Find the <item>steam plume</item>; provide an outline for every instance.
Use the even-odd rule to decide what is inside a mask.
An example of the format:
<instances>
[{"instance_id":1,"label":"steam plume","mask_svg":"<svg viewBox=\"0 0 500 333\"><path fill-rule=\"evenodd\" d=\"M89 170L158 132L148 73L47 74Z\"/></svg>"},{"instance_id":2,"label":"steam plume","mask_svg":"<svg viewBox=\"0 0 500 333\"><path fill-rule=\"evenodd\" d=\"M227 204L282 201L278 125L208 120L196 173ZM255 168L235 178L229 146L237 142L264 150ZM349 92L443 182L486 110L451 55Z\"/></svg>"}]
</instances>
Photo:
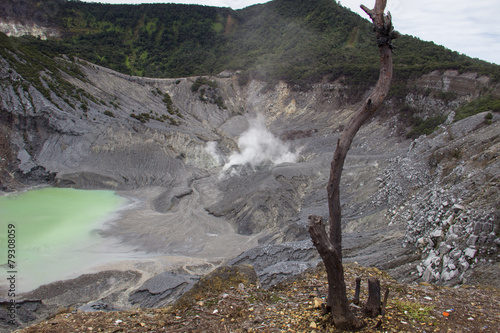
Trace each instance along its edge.
<instances>
[{"instance_id":1,"label":"steam plume","mask_svg":"<svg viewBox=\"0 0 500 333\"><path fill-rule=\"evenodd\" d=\"M249 127L239 138L237 142L239 148L239 152L234 152L229 156L228 161L223 168L224 172L234 166L243 165L248 165L254 168L259 165L266 162L270 162L275 165L287 162L296 162L298 158L298 152L292 152L289 145L273 135L266 127L262 115L249 121Z\"/></svg>"}]
</instances>

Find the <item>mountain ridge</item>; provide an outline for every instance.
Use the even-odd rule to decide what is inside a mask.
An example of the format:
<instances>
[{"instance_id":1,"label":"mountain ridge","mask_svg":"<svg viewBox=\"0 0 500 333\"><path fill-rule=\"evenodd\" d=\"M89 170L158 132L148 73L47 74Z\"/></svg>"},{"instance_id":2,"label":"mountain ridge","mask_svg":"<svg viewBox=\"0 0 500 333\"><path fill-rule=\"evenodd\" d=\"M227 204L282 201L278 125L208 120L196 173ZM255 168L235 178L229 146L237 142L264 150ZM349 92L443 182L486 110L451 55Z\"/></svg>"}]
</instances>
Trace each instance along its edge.
<instances>
[{"instance_id":1,"label":"mountain ridge","mask_svg":"<svg viewBox=\"0 0 500 333\"><path fill-rule=\"evenodd\" d=\"M156 77L180 77L202 75L215 75L226 69L243 71L242 77L250 77L273 82L281 80L306 88L312 83L316 83L326 77L333 81L341 76L349 78L351 84L362 85L359 90L364 90L375 81L378 73L376 48L368 21L332 0L296 1L276 0L238 10L208 6L172 4L114 5L52 0L53 6L46 10L35 0L25 2L25 12L41 12L46 19L42 22L22 17L23 10L9 9L8 3L3 7L7 17L21 22L41 24L58 29L60 37L33 45L54 53L76 56L127 74ZM495 80L500 80L500 67L450 51L431 42L424 42L409 36L403 36L396 42L395 79L405 80L436 70L452 69L487 73Z\"/></svg>"}]
</instances>

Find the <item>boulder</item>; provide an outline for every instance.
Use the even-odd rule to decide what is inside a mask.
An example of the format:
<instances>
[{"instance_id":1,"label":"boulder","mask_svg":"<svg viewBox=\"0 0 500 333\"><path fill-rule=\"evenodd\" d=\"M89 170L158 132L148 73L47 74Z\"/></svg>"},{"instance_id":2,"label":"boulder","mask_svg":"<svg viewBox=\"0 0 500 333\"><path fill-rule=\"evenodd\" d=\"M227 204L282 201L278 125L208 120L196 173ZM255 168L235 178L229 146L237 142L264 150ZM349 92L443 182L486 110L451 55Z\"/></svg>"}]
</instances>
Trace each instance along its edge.
<instances>
[{"instance_id":1,"label":"boulder","mask_svg":"<svg viewBox=\"0 0 500 333\"><path fill-rule=\"evenodd\" d=\"M129 300L132 304L142 307L155 308L171 304L173 303L183 294L192 288L195 283L199 280L199 277L191 275L170 273L171 272L165 272L160 274L159 274L148 280L140 287L130 295Z\"/></svg>"}]
</instances>

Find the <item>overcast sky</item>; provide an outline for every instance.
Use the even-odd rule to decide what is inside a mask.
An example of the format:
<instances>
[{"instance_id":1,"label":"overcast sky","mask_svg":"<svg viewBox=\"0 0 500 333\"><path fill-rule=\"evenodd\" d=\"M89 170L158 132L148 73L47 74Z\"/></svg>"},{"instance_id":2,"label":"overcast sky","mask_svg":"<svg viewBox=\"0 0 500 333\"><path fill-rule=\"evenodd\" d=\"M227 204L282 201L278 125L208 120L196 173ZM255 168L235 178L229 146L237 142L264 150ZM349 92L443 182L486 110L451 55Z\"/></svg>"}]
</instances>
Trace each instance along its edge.
<instances>
[{"instance_id":1,"label":"overcast sky","mask_svg":"<svg viewBox=\"0 0 500 333\"><path fill-rule=\"evenodd\" d=\"M395 29L404 34L412 35L426 41L431 41L469 56L500 64L500 0L388 0L387 10L391 12ZM211 6L228 7L239 9L258 3L268 2L264 0L176 0L169 1L152 0L83 0L87 2L117 3L165 3L169 2L207 5ZM363 4L372 9L375 0L339 0L340 3L367 18L366 14L358 7Z\"/></svg>"}]
</instances>

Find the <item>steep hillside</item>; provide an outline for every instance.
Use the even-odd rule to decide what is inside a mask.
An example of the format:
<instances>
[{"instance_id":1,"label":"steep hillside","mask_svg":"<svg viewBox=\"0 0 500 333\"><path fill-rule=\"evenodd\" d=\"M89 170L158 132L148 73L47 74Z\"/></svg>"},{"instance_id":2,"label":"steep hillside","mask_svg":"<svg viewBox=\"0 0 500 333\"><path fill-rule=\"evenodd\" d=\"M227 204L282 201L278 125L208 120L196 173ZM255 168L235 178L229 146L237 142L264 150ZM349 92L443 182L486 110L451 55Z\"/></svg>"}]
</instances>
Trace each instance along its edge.
<instances>
[{"instance_id":1,"label":"steep hillside","mask_svg":"<svg viewBox=\"0 0 500 333\"><path fill-rule=\"evenodd\" d=\"M126 74L141 76L169 78L202 75L215 75L226 69L245 71L240 79L256 78L273 84L282 79L303 89L326 78L333 81L343 75L350 85L358 86L358 94L362 94L376 80L378 73L377 51L369 22L333 0L314 0L305 2L296 0L277 0L235 11L231 9L192 5L160 4L138 5L113 5L75 1L51 0L49 5L38 0L21 1L9 1L2 7L5 14L0 16L4 32L17 37L25 31L49 40L42 41L32 40L36 47L81 58ZM395 61L397 72L396 78L401 85L407 80L435 70L452 69L490 75L495 80L500 80L500 71L498 67L476 59L472 59L431 43L403 35L395 44L397 51Z\"/></svg>"},{"instance_id":2,"label":"steep hillside","mask_svg":"<svg viewBox=\"0 0 500 333\"><path fill-rule=\"evenodd\" d=\"M221 289L209 288L201 289L194 299L201 300L189 306L181 306L156 309L134 309L127 311L80 311L72 313L63 312L47 320L20 331L20 333L65 333L69 331L113 331L120 330L128 332L175 331L201 332L210 331L305 331L342 332L333 326L329 315L324 315L321 307L327 292L324 268L302 274L295 279L285 282L269 290L264 290L246 282L231 288L232 283L224 284ZM398 283L386 274L375 268L367 268L352 264L348 264L345 271L348 290L354 294L355 279L359 277L365 281L370 277L375 276L381 280L382 288L390 289L386 316L367 319L361 308L354 308L355 314L367 325L358 332L370 333L379 331L388 332L425 332L431 330L438 332L482 331L487 332L495 332L498 325L499 289L468 286L459 289L438 287L427 284L414 284L410 285ZM361 304L365 304L367 294L363 286L361 290ZM217 285L214 276L212 284Z\"/></svg>"}]
</instances>

